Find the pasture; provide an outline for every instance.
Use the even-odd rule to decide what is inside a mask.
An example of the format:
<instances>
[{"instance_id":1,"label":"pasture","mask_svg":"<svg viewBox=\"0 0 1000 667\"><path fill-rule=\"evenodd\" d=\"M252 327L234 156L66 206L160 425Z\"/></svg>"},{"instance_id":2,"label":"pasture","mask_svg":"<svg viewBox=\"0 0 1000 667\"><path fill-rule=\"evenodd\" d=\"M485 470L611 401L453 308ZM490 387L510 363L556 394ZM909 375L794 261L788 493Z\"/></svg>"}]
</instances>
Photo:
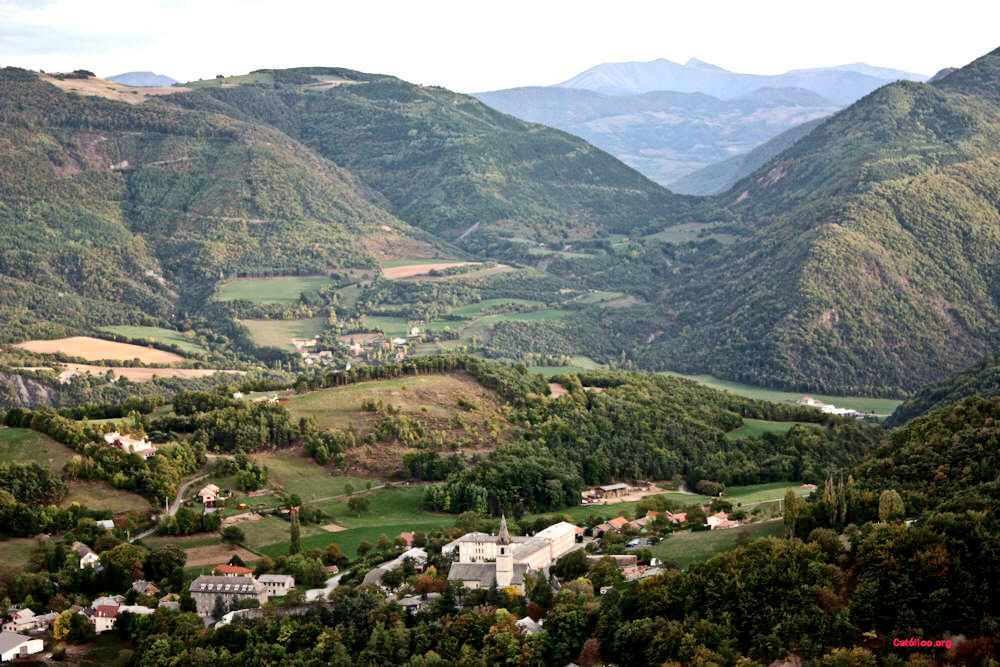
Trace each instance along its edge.
<instances>
[{"instance_id":1,"label":"pasture","mask_svg":"<svg viewBox=\"0 0 1000 667\"><path fill-rule=\"evenodd\" d=\"M0 463L24 463L33 462L54 472L60 472L64 464L76 454L73 450L45 435L25 428L18 428L0 427Z\"/></svg>"},{"instance_id":2,"label":"pasture","mask_svg":"<svg viewBox=\"0 0 1000 667\"><path fill-rule=\"evenodd\" d=\"M731 440L736 440L751 436L760 436L766 433L784 434L797 424L807 425L807 422L781 422L744 418L742 427L734 430L726 434L726 437Z\"/></svg>"},{"instance_id":3,"label":"pasture","mask_svg":"<svg viewBox=\"0 0 1000 667\"><path fill-rule=\"evenodd\" d=\"M682 569L686 569L693 563L707 560L720 553L734 549L738 544L737 540L740 535L746 535L752 540L764 537L782 535L784 529L782 520L772 520L721 530L692 532L692 531L675 532L658 544L651 547L653 555L666 562L674 562Z\"/></svg>"},{"instance_id":4,"label":"pasture","mask_svg":"<svg viewBox=\"0 0 1000 667\"><path fill-rule=\"evenodd\" d=\"M260 320L248 319L239 321L247 328L254 343L259 346L267 346L290 350L295 350L291 342L293 338L310 338L322 332L327 325L327 318L309 318L298 320Z\"/></svg>"},{"instance_id":5,"label":"pasture","mask_svg":"<svg viewBox=\"0 0 1000 667\"><path fill-rule=\"evenodd\" d=\"M514 298L494 298L484 300L477 303L457 308L449 313L453 316L467 318L474 318L480 316L483 311L487 309L502 309L507 305L541 306L542 302L524 299Z\"/></svg>"},{"instance_id":6,"label":"pasture","mask_svg":"<svg viewBox=\"0 0 1000 667\"><path fill-rule=\"evenodd\" d=\"M384 277L388 279L401 279L426 274L433 269L438 270L454 266L469 264L475 264L475 263L456 260L454 261L442 261L427 263L406 263L390 261L382 264L382 272ZM387 264L393 264L393 266L387 266Z\"/></svg>"},{"instance_id":7,"label":"pasture","mask_svg":"<svg viewBox=\"0 0 1000 667\"><path fill-rule=\"evenodd\" d=\"M7 538L0 540L0 562L9 566L23 567L28 561L37 544L36 538Z\"/></svg>"},{"instance_id":8,"label":"pasture","mask_svg":"<svg viewBox=\"0 0 1000 667\"><path fill-rule=\"evenodd\" d=\"M159 327L139 326L107 326L99 330L138 340L147 340L157 343L165 343L175 345L188 353L202 354L207 353L206 349L199 344L189 340L179 331Z\"/></svg>"},{"instance_id":9,"label":"pasture","mask_svg":"<svg viewBox=\"0 0 1000 667\"><path fill-rule=\"evenodd\" d=\"M223 284L219 289L217 300L245 300L257 303L270 303L293 302L298 301L301 293L307 291L315 291L332 283L327 276L294 276L292 277L279 277L244 279L236 279Z\"/></svg>"},{"instance_id":10,"label":"pasture","mask_svg":"<svg viewBox=\"0 0 1000 667\"><path fill-rule=\"evenodd\" d=\"M873 413L877 415L889 415L901 404L902 400L876 398L837 396L809 393L787 392L762 388L718 379L710 375L687 375L670 372L666 374L693 380L709 387L753 399L764 400L777 403L793 402L807 395L820 401L834 405L839 408L847 408L856 410L863 413Z\"/></svg>"},{"instance_id":11,"label":"pasture","mask_svg":"<svg viewBox=\"0 0 1000 667\"><path fill-rule=\"evenodd\" d=\"M69 356L82 358L89 361L108 360L127 360L138 359L144 363L171 363L183 361L184 357L174 353L137 345L122 343L85 336L78 336L53 340L33 340L14 345L34 353L47 354L63 353Z\"/></svg>"},{"instance_id":12,"label":"pasture","mask_svg":"<svg viewBox=\"0 0 1000 667\"><path fill-rule=\"evenodd\" d=\"M90 509L107 509L116 514L133 510L145 512L150 510L150 504L145 498L129 491L115 488L103 481L68 481L69 493L63 502L64 506L76 502Z\"/></svg>"}]
</instances>

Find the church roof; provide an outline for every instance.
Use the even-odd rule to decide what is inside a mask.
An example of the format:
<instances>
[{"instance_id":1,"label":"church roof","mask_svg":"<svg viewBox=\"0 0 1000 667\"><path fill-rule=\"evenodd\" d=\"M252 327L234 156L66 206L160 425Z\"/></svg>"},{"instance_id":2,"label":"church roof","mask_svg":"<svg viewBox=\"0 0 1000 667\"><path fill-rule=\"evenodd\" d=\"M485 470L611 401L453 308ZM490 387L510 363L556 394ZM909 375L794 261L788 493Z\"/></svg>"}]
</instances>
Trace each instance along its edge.
<instances>
[{"instance_id":1,"label":"church roof","mask_svg":"<svg viewBox=\"0 0 1000 667\"><path fill-rule=\"evenodd\" d=\"M502 515L499 530L499 536L498 544L505 545L511 544L511 538L508 529L504 514Z\"/></svg>"},{"instance_id":2,"label":"church roof","mask_svg":"<svg viewBox=\"0 0 1000 667\"><path fill-rule=\"evenodd\" d=\"M491 561L486 563L453 563L449 571L448 580L474 581L478 582L479 588L488 588L496 581L496 563ZM529 568L527 564L516 562L513 566L513 574L510 585L515 586L524 585L525 575Z\"/></svg>"}]
</instances>

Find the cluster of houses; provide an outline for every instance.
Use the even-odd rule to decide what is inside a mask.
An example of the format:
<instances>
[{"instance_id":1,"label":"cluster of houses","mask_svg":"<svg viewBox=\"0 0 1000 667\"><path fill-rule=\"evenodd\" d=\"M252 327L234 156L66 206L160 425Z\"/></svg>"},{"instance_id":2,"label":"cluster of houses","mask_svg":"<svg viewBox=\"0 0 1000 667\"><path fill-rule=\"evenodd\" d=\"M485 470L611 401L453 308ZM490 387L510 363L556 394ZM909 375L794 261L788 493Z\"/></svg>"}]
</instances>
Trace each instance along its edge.
<instances>
[{"instance_id":1,"label":"cluster of houses","mask_svg":"<svg viewBox=\"0 0 1000 667\"><path fill-rule=\"evenodd\" d=\"M302 357L303 361L306 365L312 365L318 363L326 365L333 361L333 352L330 350L318 350L318 338L314 337L309 339L292 339L292 343L297 353Z\"/></svg>"},{"instance_id":2,"label":"cluster of houses","mask_svg":"<svg viewBox=\"0 0 1000 667\"><path fill-rule=\"evenodd\" d=\"M363 334L352 334L341 337L341 341L347 346L352 357L359 359L371 358L378 352L385 354L394 354L394 360L399 361L404 358L409 345L421 337L421 330L414 326L409 329L405 337L388 337L377 333Z\"/></svg>"},{"instance_id":3,"label":"cluster of houses","mask_svg":"<svg viewBox=\"0 0 1000 667\"><path fill-rule=\"evenodd\" d=\"M116 431L104 434L104 440L107 445L115 447L127 452L136 454L146 460L148 460L156 455L156 447L147 439L137 439L120 433Z\"/></svg>"}]
</instances>

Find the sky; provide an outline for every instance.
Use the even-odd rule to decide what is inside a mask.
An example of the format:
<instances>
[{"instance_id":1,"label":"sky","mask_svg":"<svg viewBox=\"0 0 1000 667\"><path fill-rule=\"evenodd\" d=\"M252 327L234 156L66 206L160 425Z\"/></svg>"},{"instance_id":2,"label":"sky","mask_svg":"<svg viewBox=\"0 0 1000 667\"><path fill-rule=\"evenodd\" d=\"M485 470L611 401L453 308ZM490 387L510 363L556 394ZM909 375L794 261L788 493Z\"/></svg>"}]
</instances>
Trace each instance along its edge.
<instances>
[{"instance_id":1,"label":"sky","mask_svg":"<svg viewBox=\"0 0 1000 667\"><path fill-rule=\"evenodd\" d=\"M774 74L794 69L860 62L930 75L946 66L960 66L1000 46L1000 3L987 0L950 0L946 3L917 0L841 0L836 3L775 0L573 0L491 1L305 0L0 0L0 65L47 71L90 70L103 77L130 71L153 71L183 81L244 73L255 69L322 65L395 75L409 81L469 93L520 86L556 84L602 62L647 61L663 57L681 63L693 57L738 72Z\"/></svg>"}]
</instances>

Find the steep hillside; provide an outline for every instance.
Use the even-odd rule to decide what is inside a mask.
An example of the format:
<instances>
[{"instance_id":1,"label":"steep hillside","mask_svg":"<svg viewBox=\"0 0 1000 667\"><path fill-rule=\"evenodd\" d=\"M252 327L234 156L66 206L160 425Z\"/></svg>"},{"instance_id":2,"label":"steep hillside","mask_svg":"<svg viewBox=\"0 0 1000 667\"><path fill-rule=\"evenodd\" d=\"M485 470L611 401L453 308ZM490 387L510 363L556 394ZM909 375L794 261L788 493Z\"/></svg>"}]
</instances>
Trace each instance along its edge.
<instances>
[{"instance_id":1,"label":"steep hillside","mask_svg":"<svg viewBox=\"0 0 1000 667\"><path fill-rule=\"evenodd\" d=\"M145 314L169 319L200 302L218 279L242 273L321 272L344 266L374 266L374 260L363 248L364 237L395 229L405 232L411 228L369 201L371 194L356 178L274 129L214 114L173 109L158 100L136 105L65 93L29 72L9 68L0 72L0 136L4 157L0 171L0 276L9 287L0 300L4 322L23 323L24 328L4 326L3 337L9 340L33 333L51 333L44 323L54 322L68 325L137 323Z\"/></svg>"},{"instance_id":2,"label":"steep hillside","mask_svg":"<svg viewBox=\"0 0 1000 667\"><path fill-rule=\"evenodd\" d=\"M607 151L661 184L665 184L697 169L747 151L790 128L836 111L839 106L806 89L760 89L739 97L723 100L700 93L652 92L639 95L613 96L580 89L553 87L530 87L479 93L475 96L490 106L528 121L541 123L570 132Z\"/></svg>"},{"instance_id":3,"label":"steep hillside","mask_svg":"<svg viewBox=\"0 0 1000 667\"><path fill-rule=\"evenodd\" d=\"M917 417L957 402L965 397L974 396L986 398L1000 395L1000 356L995 352L991 352L978 362L946 379L922 388L910 399L900 405L884 424L889 427L900 426Z\"/></svg>"},{"instance_id":4,"label":"steep hillside","mask_svg":"<svg viewBox=\"0 0 1000 667\"><path fill-rule=\"evenodd\" d=\"M204 86L172 100L187 107L222 112L238 118L269 123L353 173L381 195L393 213L417 227L470 247L482 247L494 236L521 237L536 241L561 241L629 230L663 218L664 211L678 207L684 202L609 155L572 136L499 113L468 96L435 87L420 87L392 77L333 68L299 68L252 73L269 82L236 86Z\"/></svg>"},{"instance_id":5,"label":"steep hillside","mask_svg":"<svg viewBox=\"0 0 1000 667\"><path fill-rule=\"evenodd\" d=\"M761 167L825 121L827 117L821 117L798 125L761 144L747 152L702 168L668 184L671 190L678 193L697 195L707 195L723 193L738 182Z\"/></svg>"},{"instance_id":6,"label":"steep hillside","mask_svg":"<svg viewBox=\"0 0 1000 667\"><path fill-rule=\"evenodd\" d=\"M1000 254L1000 95L1000 52L995 52L933 84L902 82L884 87L828 120L720 198L706 202L705 217L735 224L752 236L721 251L714 259L676 272L658 301L668 315L663 334L640 358L643 363L712 369L724 375L762 384L827 388L862 393L911 391L961 368L1000 344L999 264Z\"/></svg>"}]
</instances>

